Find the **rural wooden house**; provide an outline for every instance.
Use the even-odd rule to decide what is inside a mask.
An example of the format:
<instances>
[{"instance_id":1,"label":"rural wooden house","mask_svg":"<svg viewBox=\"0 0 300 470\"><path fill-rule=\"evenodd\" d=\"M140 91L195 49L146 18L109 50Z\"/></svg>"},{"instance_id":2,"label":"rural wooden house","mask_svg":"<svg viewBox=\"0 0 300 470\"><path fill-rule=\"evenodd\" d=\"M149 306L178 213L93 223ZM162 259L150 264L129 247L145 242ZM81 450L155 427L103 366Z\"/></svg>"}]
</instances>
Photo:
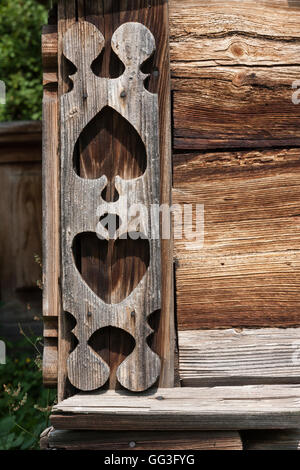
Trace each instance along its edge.
<instances>
[{"instance_id":1,"label":"rural wooden house","mask_svg":"<svg viewBox=\"0 0 300 470\"><path fill-rule=\"evenodd\" d=\"M217 449L297 448L299 444L300 412L300 232L300 109L297 92L300 82L300 1L210 0L59 0L50 15L42 36L44 75L43 138L44 298L44 384L58 388L58 402L51 414L52 429L42 435L42 446L50 448L144 449ZM143 204L148 210L152 204L204 206L204 240L188 240L178 236L176 223L170 237L122 238L133 229L125 220L125 207L117 203L125 196L130 204ZM114 240L109 235L100 218L113 214L119 221ZM141 221L155 230L158 225L144 215Z\"/></svg>"}]
</instances>

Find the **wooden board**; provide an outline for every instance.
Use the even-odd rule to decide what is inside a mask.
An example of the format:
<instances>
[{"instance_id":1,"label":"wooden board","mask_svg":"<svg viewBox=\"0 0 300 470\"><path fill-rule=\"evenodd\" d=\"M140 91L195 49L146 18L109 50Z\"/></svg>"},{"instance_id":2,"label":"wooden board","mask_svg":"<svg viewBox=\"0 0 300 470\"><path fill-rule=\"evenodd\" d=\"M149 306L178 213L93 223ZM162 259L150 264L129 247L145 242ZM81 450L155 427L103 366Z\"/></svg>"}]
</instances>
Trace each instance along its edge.
<instances>
[{"instance_id":1,"label":"wooden board","mask_svg":"<svg viewBox=\"0 0 300 470\"><path fill-rule=\"evenodd\" d=\"M181 432L175 431L171 433L167 432L137 432L130 431L125 433L123 432L71 431L58 430L50 429L46 436L43 436L43 448L52 449L77 450L121 450L125 451L144 450L204 450L242 450L242 442L239 433L233 431L221 432L216 431L208 432Z\"/></svg>"},{"instance_id":2,"label":"wooden board","mask_svg":"<svg viewBox=\"0 0 300 470\"><path fill-rule=\"evenodd\" d=\"M280 329L268 328L267 329L203 330L179 331L178 337L179 343L179 369L182 386L193 387L204 386L260 384L299 383L300 379L300 328Z\"/></svg>"},{"instance_id":3,"label":"wooden board","mask_svg":"<svg viewBox=\"0 0 300 470\"><path fill-rule=\"evenodd\" d=\"M183 2L179 0L170 0L170 32L172 81L174 89L174 145L176 149L191 149L261 147L299 145L300 140L299 128L296 124L299 119L300 108L292 103L292 83L299 78L298 56L300 48L299 33L300 13L299 4L282 0L270 0L265 2L229 0L225 3L215 0L206 1L190 0Z\"/></svg>"},{"instance_id":4,"label":"wooden board","mask_svg":"<svg viewBox=\"0 0 300 470\"><path fill-rule=\"evenodd\" d=\"M121 23L131 21L139 21L145 24L153 33L156 40L157 50L154 61L161 73L155 72L150 78L149 89L154 92L158 91L160 112L160 134L161 166L163 173L161 197L163 203L170 200L170 152L169 97L168 91L169 68L161 65L168 62L167 32L167 3L158 1L150 2L121 2L117 5L107 1L104 8L103 2L85 2L78 2L78 10L76 14L75 5L59 3L59 28L58 41L60 68L65 79L67 74L66 65L61 58L62 45L60 39L77 15L79 20L85 19L96 25L105 34L105 48L102 63L97 65L99 68L97 72L101 77L113 74L119 69L119 64L114 65L116 60L110 46L112 34ZM160 384L172 385L174 381L173 369L174 331L172 308L172 296L169 289L172 288L172 272L169 268L172 262L171 252L169 248L170 241L162 242L162 256L164 260L162 278L162 314L158 322L157 331L153 341L153 348L162 357L162 370ZM120 363L128 353L128 344L123 345L127 340L110 330L108 340L101 338L101 356L105 358L110 365L112 371L116 371ZM66 356L70 350L71 339L67 332L71 325L66 322L61 331L64 331L60 359L62 374L60 380L60 397L65 396L67 392L62 384L66 383L66 371L65 366ZM97 253L91 255L91 251L85 253L86 248L82 244L81 251L81 262L84 269L90 258L97 262ZM96 264L92 269L88 268L85 273L90 277L91 281L96 283L98 289L100 277L93 274L97 271ZM85 157L92 158L93 152L86 156L81 152L81 167L87 169ZM115 373L111 376L110 385L113 389L117 386ZM60 88L60 93L67 90L67 83ZM89 168L93 171L97 171L97 165L93 165ZM132 265L129 263L126 269L132 270ZM95 157L98 158L98 153L95 146ZM122 280L130 277L125 275Z\"/></svg>"},{"instance_id":5,"label":"wooden board","mask_svg":"<svg viewBox=\"0 0 300 470\"><path fill-rule=\"evenodd\" d=\"M186 387L169 389L159 389L155 392L148 392L140 394L138 398L134 394L123 391L111 391L77 395L65 400L54 407L51 422L55 429L125 430L131 429L140 430L204 430L281 429L292 429L300 425L300 387L296 385L255 385L236 387L231 386L225 387L191 388Z\"/></svg>"},{"instance_id":6,"label":"wooden board","mask_svg":"<svg viewBox=\"0 0 300 470\"><path fill-rule=\"evenodd\" d=\"M68 377L72 384L80 390L93 390L103 386L109 377L110 369L106 362L90 348L88 341L96 331L108 326L117 327L130 333L136 342L135 349L118 368L117 379L124 387L136 391L144 390L155 384L160 372L160 358L148 347L147 338L151 332L146 318L161 307L160 296L160 240L152 237L153 226L149 216L143 216L136 237L144 236L148 240L150 260L145 273L124 297L107 299L96 295L88 285L88 280L79 274L75 265L72 248L75 238L82 234L96 232L99 239L110 240L127 239L136 229L126 219L131 206L141 204L150 213L151 204L159 204L159 184L158 100L156 95L150 95L144 88L145 75L140 72L140 67L152 54L155 48L155 41L151 32L142 24L135 22L126 23L117 29L112 38L112 48L125 65L125 71L119 79L98 78L89 67L101 52L104 44L104 38L97 28L89 22L81 21L69 28L64 37L63 53L76 66L77 72L73 77L74 89L61 96L61 176L62 286L63 308L75 317L77 324L73 331L79 343L68 359ZM117 176L113 180L121 201L109 202L103 198L103 192L109 181L105 173L98 179L78 178L73 168L74 148L82 133L105 107L116 110L120 119L126 119L131 126L130 132L137 132L144 143L147 159L147 168L142 176L128 179ZM99 218L108 214L114 214L120 217L120 227L112 234L99 223Z\"/></svg>"},{"instance_id":7,"label":"wooden board","mask_svg":"<svg viewBox=\"0 0 300 470\"><path fill-rule=\"evenodd\" d=\"M253 0L226 0L226 3L219 0L187 0L183 3L179 0L170 0L170 35L171 55L174 69L177 62L196 62L198 66L209 65L264 65L297 64L300 45L299 21L300 17L299 3L285 0L268 0L261 2Z\"/></svg>"},{"instance_id":8,"label":"wooden board","mask_svg":"<svg viewBox=\"0 0 300 470\"><path fill-rule=\"evenodd\" d=\"M43 99L43 307L44 329L43 374L43 381L45 386L52 387L57 385L58 369L58 319L61 313L60 282L60 239L59 235L60 217L60 204L59 197L60 173L58 118L58 90L57 73L58 65L55 47L50 48L53 43L57 42L57 24L44 26L42 37L43 81L44 88Z\"/></svg>"},{"instance_id":9,"label":"wooden board","mask_svg":"<svg viewBox=\"0 0 300 470\"><path fill-rule=\"evenodd\" d=\"M280 150L269 150L176 154L174 158L174 179L173 202L181 204L204 204L205 218L204 245L175 239L177 308L178 326L180 330L208 328L296 326L300 324L299 307L300 300L299 293L299 209L300 191L299 180L300 170L299 149Z\"/></svg>"},{"instance_id":10,"label":"wooden board","mask_svg":"<svg viewBox=\"0 0 300 470\"><path fill-rule=\"evenodd\" d=\"M300 66L274 67L251 67L234 66L225 67L216 66L190 69L190 77L186 77L188 69L179 68L173 75L174 102L173 106L174 120L174 149L245 148L287 146L296 146L300 144L300 133L298 124L300 113L300 106L295 104L292 100L294 91L292 87L293 82L299 79Z\"/></svg>"},{"instance_id":11,"label":"wooden board","mask_svg":"<svg viewBox=\"0 0 300 470\"><path fill-rule=\"evenodd\" d=\"M294 430L284 430L254 431L248 431L243 432L243 438L244 450L274 450L278 451L283 450L300 450L300 432L298 428Z\"/></svg>"}]
</instances>

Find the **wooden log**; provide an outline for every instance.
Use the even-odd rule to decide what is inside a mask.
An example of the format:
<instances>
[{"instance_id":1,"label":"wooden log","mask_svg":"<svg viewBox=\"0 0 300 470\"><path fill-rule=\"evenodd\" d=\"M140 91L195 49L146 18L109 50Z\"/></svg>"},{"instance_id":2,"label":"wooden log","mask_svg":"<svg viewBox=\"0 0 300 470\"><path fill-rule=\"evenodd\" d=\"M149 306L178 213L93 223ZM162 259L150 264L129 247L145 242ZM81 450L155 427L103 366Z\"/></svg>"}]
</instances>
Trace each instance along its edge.
<instances>
[{"instance_id":1,"label":"wooden log","mask_svg":"<svg viewBox=\"0 0 300 470\"><path fill-rule=\"evenodd\" d=\"M172 63L172 70L176 69L177 62L196 62L198 66L233 65L279 65L286 64L293 65L298 64L298 58L300 50L299 31L300 12L298 3L279 0L268 0L260 3L253 0L229 0L224 3L217 0L188 0L183 3L179 0L170 0L170 39Z\"/></svg>"},{"instance_id":2,"label":"wooden log","mask_svg":"<svg viewBox=\"0 0 300 470\"><path fill-rule=\"evenodd\" d=\"M224 67L200 68L196 69L196 74L192 68L190 77L182 79L173 78L174 98L174 149L242 148L271 147L281 146L283 147L299 145L300 141L299 129L296 124L299 118L300 106L295 104L292 99L295 92L292 88L292 84L299 78L300 66L284 67L249 67L245 68L240 67ZM178 70L175 77L181 74ZM188 67L183 73L187 74Z\"/></svg>"},{"instance_id":3,"label":"wooden log","mask_svg":"<svg viewBox=\"0 0 300 470\"><path fill-rule=\"evenodd\" d=\"M174 155L174 179L173 202L180 204L204 204L204 246L197 241L175 239L177 308L179 330L208 328L296 326L300 324L298 291L299 259L298 253L299 239L297 227L299 215L299 149L247 151L180 154Z\"/></svg>"},{"instance_id":4,"label":"wooden log","mask_svg":"<svg viewBox=\"0 0 300 470\"><path fill-rule=\"evenodd\" d=\"M294 429L299 424L300 414L300 387L296 385L247 385L239 386L196 388L181 387L170 389L161 389L140 394L138 398L131 393L124 391L111 391L76 395L54 406L51 422L55 429L120 430L174 431L174 429L183 431L194 430L231 430L254 429Z\"/></svg>"},{"instance_id":5,"label":"wooden log","mask_svg":"<svg viewBox=\"0 0 300 470\"><path fill-rule=\"evenodd\" d=\"M278 451L283 450L300 450L300 432L298 428L294 430L280 430L258 431L246 431L242 433L243 444L244 446L244 450L274 450Z\"/></svg>"},{"instance_id":6,"label":"wooden log","mask_svg":"<svg viewBox=\"0 0 300 470\"><path fill-rule=\"evenodd\" d=\"M299 67L297 57L300 45L298 25L300 18L300 12L297 4L289 2L273 0L266 2L228 0L225 10L222 2L189 0L183 4L178 0L172 0L170 4L171 67L174 90L174 145L176 149L247 148L299 145L300 132L295 123L298 121L300 108L292 103L292 83L299 77Z\"/></svg>"},{"instance_id":7,"label":"wooden log","mask_svg":"<svg viewBox=\"0 0 300 470\"><path fill-rule=\"evenodd\" d=\"M133 432L135 431L125 432L69 431L52 429L47 435L42 438L43 447L47 438L46 449L83 450L124 450L132 451L139 450L145 451L152 450L242 450L242 444L241 439L238 433L230 431L224 432L220 431L210 432L183 432L179 431L167 432Z\"/></svg>"},{"instance_id":8,"label":"wooden log","mask_svg":"<svg viewBox=\"0 0 300 470\"><path fill-rule=\"evenodd\" d=\"M300 371L299 361L300 329L296 328L282 329L268 328L267 329L203 330L179 331L178 337L179 341L179 353L180 375L182 386L193 387L204 386L260 384L299 383Z\"/></svg>"}]
</instances>

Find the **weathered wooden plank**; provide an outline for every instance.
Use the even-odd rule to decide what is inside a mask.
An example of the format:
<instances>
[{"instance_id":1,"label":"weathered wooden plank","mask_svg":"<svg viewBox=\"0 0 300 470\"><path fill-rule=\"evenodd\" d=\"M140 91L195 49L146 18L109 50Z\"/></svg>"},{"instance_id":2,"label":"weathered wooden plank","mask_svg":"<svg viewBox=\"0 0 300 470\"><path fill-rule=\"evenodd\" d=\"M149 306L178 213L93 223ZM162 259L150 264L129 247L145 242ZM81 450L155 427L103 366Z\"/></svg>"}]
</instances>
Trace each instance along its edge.
<instances>
[{"instance_id":1,"label":"weathered wooden plank","mask_svg":"<svg viewBox=\"0 0 300 470\"><path fill-rule=\"evenodd\" d=\"M57 30L57 25L48 25L43 29L42 40L42 51L44 74L53 73L52 78L48 77L44 83L43 106L43 307L44 329L43 376L44 384L49 387L57 385L58 367L58 319L61 313L60 282L60 239L59 235L60 215L59 189L60 181L60 169L58 127L58 95L57 70L58 66L57 55L53 53L49 62L47 47L52 41L53 31Z\"/></svg>"},{"instance_id":2,"label":"weathered wooden plank","mask_svg":"<svg viewBox=\"0 0 300 470\"><path fill-rule=\"evenodd\" d=\"M300 425L300 387L296 385L253 385L251 386L237 386L196 388L181 387L170 389L160 389L140 394L138 398L134 395L123 391L110 391L76 395L54 406L51 422L56 429L124 430L133 429L137 431L142 430L206 430L279 429L292 429Z\"/></svg>"},{"instance_id":3,"label":"weathered wooden plank","mask_svg":"<svg viewBox=\"0 0 300 470\"><path fill-rule=\"evenodd\" d=\"M77 15L79 20L86 18L102 30L106 37L106 46L103 59L103 64L111 63L111 52L110 42L112 34L119 24L133 20L142 22L153 31L157 44L157 52L155 56L155 63L161 72L152 75L148 86L151 91L158 91L158 98L160 110L160 128L167 131L160 133L161 163L163 174L161 201L166 202L170 200L170 179L171 172L170 167L171 163L170 140L170 96L168 92L169 74L169 68L164 65L168 62L167 13L167 2L154 1L150 2L138 2L134 3L120 2L120 5L100 2L78 2L78 8ZM170 248L170 241L164 241L162 249L163 264L162 297L163 314L160 318L158 328L152 346L162 357L162 371L160 384L170 386L174 381L173 361L174 341L174 323L172 307L172 297L170 293L173 279L171 267L172 261L172 254ZM59 10L59 19L60 31L64 32L62 27L67 16L71 22L74 14L70 11L71 6L61 3ZM121 347L115 340L116 348ZM116 354L112 353L113 359L116 360ZM111 348L114 342L113 338L110 344ZM66 86L60 90L68 90ZM65 342L70 344L70 339ZM71 349L67 345L66 349ZM61 50L60 45L57 47Z\"/></svg>"},{"instance_id":4,"label":"weathered wooden plank","mask_svg":"<svg viewBox=\"0 0 300 470\"><path fill-rule=\"evenodd\" d=\"M74 391L67 378L67 359L72 349L74 341L71 332L73 325L69 317L66 312L61 311L58 322L59 326L58 355L58 361L59 365L58 372L58 400L62 400ZM67 91L69 86L68 79L68 65L64 59L63 52L63 37L68 28L72 26L76 19L76 15L75 2L68 0L58 2L58 84L58 94L59 98Z\"/></svg>"},{"instance_id":5,"label":"weathered wooden plank","mask_svg":"<svg viewBox=\"0 0 300 470\"><path fill-rule=\"evenodd\" d=\"M44 69L57 70L58 62L58 35L57 24L50 24L43 27L42 40L42 51L43 65Z\"/></svg>"},{"instance_id":6,"label":"weathered wooden plank","mask_svg":"<svg viewBox=\"0 0 300 470\"><path fill-rule=\"evenodd\" d=\"M244 450L300 450L300 432L298 428L294 430L280 430L258 431L247 431L243 432L242 436L243 440Z\"/></svg>"},{"instance_id":7,"label":"weathered wooden plank","mask_svg":"<svg viewBox=\"0 0 300 470\"><path fill-rule=\"evenodd\" d=\"M126 219L129 208L134 204L141 204L150 211L151 204L159 204L159 183L158 101L156 95L150 95L144 88L145 75L140 72L140 67L151 55L155 48L155 41L151 32L140 23L126 23L117 29L112 38L112 48L125 65L125 71L121 77L114 80L96 77L90 66L101 52L104 42L102 34L90 22L80 21L68 30L64 37L63 50L65 55L78 69L73 78L74 88L61 97L61 129L62 219L62 280L63 307L78 320L74 332L80 342L68 359L68 377L74 386L82 390L92 390L103 386L109 377L109 366L89 347L88 342L93 333L107 326L117 327L130 333L136 341L136 348L118 368L117 375L119 382L127 388L138 391L148 388L157 380L160 370L160 359L149 347L146 340L151 332L146 318L160 307L160 246L159 239L150 238L153 230L152 223L148 216L140 221L138 235L149 236L150 261L146 272L140 282L124 300L118 299L105 302L93 292L78 274L74 261L72 247L76 236L85 232L96 232L101 239L121 238L136 230ZM122 202L108 202L101 197L108 180L105 174L95 181L76 177L73 166L74 149L82 131L107 106L115 110L132 125L144 142L147 158L147 168L141 177L127 180L116 175L114 183ZM108 214L117 214L121 221L120 227L112 236L99 222L99 218Z\"/></svg>"},{"instance_id":8,"label":"weathered wooden plank","mask_svg":"<svg viewBox=\"0 0 300 470\"><path fill-rule=\"evenodd\" d=\"M180 204L204 204L205 218L204 246L199 241L175 240L177 305L178 329L223 328L248 326L255 327L266 326L273 327L300 325L299 308L299 221L299 149L265 151L210 153L198 153L174 156L174 179L173 202Z\"/></svg>"},{"instance_id":9,"label":"weathered wooden plank","mask_svg":"<svg viewBox=\"0 0 300 470\"><path fill-rule=\"evenodd\" d=\"M174 70L176 62L184 62L191 61L195 62L200 66L207 65L211 66L218 65L266 65L297 64L300 50L299 31L300 13L298 3L282 0L271 0L260 2L253 0L229 0L224 3L217 0L202 1L198 0L188 0L183 3L179 0L170 0L170 34L171 56Z\"/></svg>"},{"instance_id":10,"label":"weathered wooden plank","mask_svg":"<svg viewBox=\"0 0 300 470\"><path fill-rule=\"evenodd\" d=\"M189 387L225 385L299 383L300 375L299 351L300 341L300 328L283 329L267 328L268 329L204 330L180 331L178 335L179 343L179 352L180 376L182 385Z\"/></svg>"},{"instance_id":11,"label":"weathered wooden plank","mask_svg":"<svg viewBox=\"0 0 300 470\"><path fill-rule=\"evenodd\" d=\"M283 68L279 67L270 68L262 67L227 67L197 68L197 75L192 68L190 78L178 79L173 79L174 99L174 145L176 149L245 148L287 146L295 146L300 144L300 134L297 124L300 112L300 106L295 104L292 99L295 90L291 89L293 82L299 78L300 66ZM185 73L189 70L187 66ZM177 76L181 74L178 70Z\"/></svg>"},{"instance_id":12,"label":"weathered wooden plank","mask_svg":"<svg viewBox=\"0 0 300 470\"><path fill-rule=\"evenodd\" d=\"M223 2L189 0L183 4L178 0L172 0L170 4L171 67L174 91L174 145L176 149L245 148L299 145L299 130L295 123L298 121L300 108L292 103L292 83L299 77L299 63L298 58L300 43L298 26L300 19L300 12L297 4L284 1L272 1L264 2L228 0L225 8Z\"/></svg>"},{"instance_id":13,"label":"weathered wooden plank","mask_svg":"<svg viewBox=\"0 0 300 470\"><path fill-rule=\"evenodd\" d=\"M183 432L179 431L167 432L134 432L130 431L125 433L123 432L73 431L56 430L52 429L48 434L46 448L51 449L78 450L145 450L207 450L242 450L242 444L241 439L238 433L233 431L221 432L223 431L201 432Z\"/></svg>"}]
</instances>

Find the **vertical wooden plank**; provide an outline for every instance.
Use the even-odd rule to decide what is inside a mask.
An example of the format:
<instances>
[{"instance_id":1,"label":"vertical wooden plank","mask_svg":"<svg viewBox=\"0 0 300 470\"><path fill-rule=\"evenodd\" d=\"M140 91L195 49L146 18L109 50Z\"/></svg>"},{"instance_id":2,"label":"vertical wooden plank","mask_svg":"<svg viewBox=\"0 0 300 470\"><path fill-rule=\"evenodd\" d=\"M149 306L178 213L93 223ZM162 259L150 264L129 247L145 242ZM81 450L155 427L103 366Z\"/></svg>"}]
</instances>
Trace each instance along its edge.
<instances>
[{"instance_id":1,"label":"vertical wooden plank","mask_svg":"<svg viewBox=\"0 0 300 470\"><path fill-rule=\"evenodd\" d=\"M43 97L43 163L42 167L43 175L43 308L44 330L43 375L44 384L49 387L57 385L58 357L58 321L61 311L60 291L59 287L60 269L60 254L59 219L60 215L59 206L59 173L58 132L58 112L57 69L57 55L51 48L56 45L57 29L57 24L44 26L42 37L43 77L44 92Z\"/></svg>"},{"instance_id":2,"label":"vertical wooden plank","mask_svg":"<svg viewBox=\"0 0 300 470\"><path fill-rule=\"evenodd\" d=\"M135 21L145 24L155 36L157 49L154 58L153 71L148 86L150 91L157 92L159 97L161 172L162 176L161 187L161 202L170 204L171 198L171 136L169 64L168 39L168 3L162 0L148 1L103 1L77 0L77 10L75 2L59 2L59 35L63 33L74 20L86 20L96 25L105 37L105 48L101 62L95 65L96 73L105 77L119 76L122 66L111 51L111 37L115 30L124 22ZM174 346L175 342L173 308L173 271L172 240L164 240L162 244L162 312L158 321L158 329L151 346L162 358L162 368L159 385L163 387L172 387L174 383ZM103 166L103 162L99 161L99 148L110 154L122 152L120 145L122 131L116 136L117 123L114 116L107 123L106 128L101 137L89 136L88 140L93 142L93 146L82 145L79 149L80 171L82 176L94 177L99 174L99 167ZM95 339L102 357L108 361L112 371L109 385L111 389L117 387L115 370L129 352L128 339L112 329L108 334L99 335ZM103 255L97 246L92 246L89 240L82 242L79 252L82 273L89 278L95 292L104 293L108 286L102 282L101 270L105 269ZM132 273L138 273L143 267L143 262L139 256L129 260L125 248L118 274L123 280L121 296L129 289L132 282ZM60 348L65 361L70 349L70 338ZM127 177L134 177L134 167L122 165ZM112 246L108 247L107 265L111 264L113 257ZM115 167L110 163L110 172L118 173L119 160ZM107 200L113 200L113 184L107 195ZM108 283L113 283L112 272L110 272ZM127 160L123 150L120 160ZM63 78L63 67L60 65L60 73ZM62 55L59 42L59 57ZM130 148L130 138L126 146ZM66 88L62 86L60 93ZM67 379L62 377L62 383Z\"/></svg>"},{"instance_id":3,"label":"vertical wooden plank","mask_svg":"<svg viewBox=\"0 0 300 470\"><path fill-rule=\"evenodd\" d=\"M61 311L59 318L59 332L58 355L58 362L59 366L58 371L58 399L59 401L65 398L71 394L73 390L67 378L67 359L72 347L72 336L71 334L72 324L70 319L65 312ZM58 5L58 98L68 89L67 75L68 77L67 64L63 57L62 50L62 45L63 35L67 30L76 20L76 0L59 0ZM59 116L58 121L60 126Z\"/></svg>"}]
</instances>

